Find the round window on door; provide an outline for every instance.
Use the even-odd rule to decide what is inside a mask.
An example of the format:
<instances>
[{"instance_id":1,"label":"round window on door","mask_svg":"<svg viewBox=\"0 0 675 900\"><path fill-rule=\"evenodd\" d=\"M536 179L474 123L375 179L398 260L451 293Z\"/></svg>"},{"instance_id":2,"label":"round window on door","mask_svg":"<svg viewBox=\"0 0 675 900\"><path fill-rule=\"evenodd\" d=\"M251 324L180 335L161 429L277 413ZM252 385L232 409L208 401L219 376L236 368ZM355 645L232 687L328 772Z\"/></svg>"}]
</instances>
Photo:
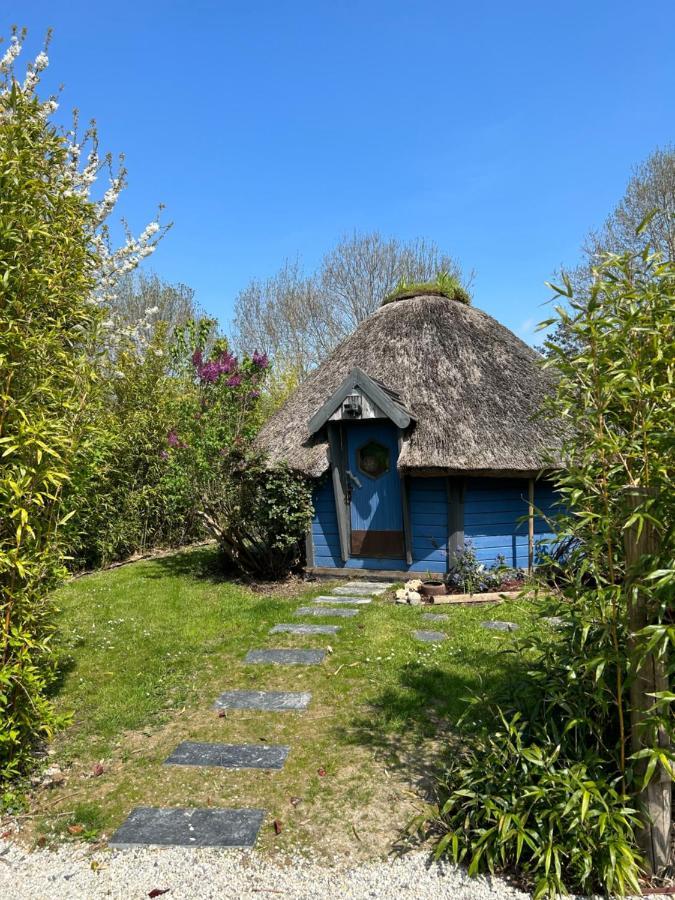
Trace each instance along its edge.
<instances>
[{"instance_id":1,"label":"round window on door","mask_svg":"<svg viewBox=\"0 0 675 900\"><path fill-rule=\"evenodd\" d=\"M357 465L360 471L371 478L376 479L380 477L388 471L390 467L390 452L387 447L375 441L371 441L366 444L357 450Z\"/></svg>"}]
</instances>

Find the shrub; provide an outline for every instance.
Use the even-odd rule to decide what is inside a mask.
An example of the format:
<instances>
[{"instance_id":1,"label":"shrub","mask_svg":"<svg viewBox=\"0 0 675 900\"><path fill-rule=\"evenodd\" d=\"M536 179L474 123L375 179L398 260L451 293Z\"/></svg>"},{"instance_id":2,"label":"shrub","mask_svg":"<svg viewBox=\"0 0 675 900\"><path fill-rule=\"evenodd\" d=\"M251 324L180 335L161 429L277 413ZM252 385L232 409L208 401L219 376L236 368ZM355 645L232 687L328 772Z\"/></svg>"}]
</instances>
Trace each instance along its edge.
<instances>
[{"instance_id":1,"label":"shrub","mask_svg":"<svg viewBox=\"0 0 675 900\"><path fill-rule=\"evenodd\" d=\"M161 324L156 327L147 346L139 348L130 340L121 340L115 348L114 356L99 361L100 376L87 411L94 435L78 455L76 472L67 501L74 514L70 522L71 552L76 568L104 565L150 547L177 545L188 542L202 532L192 508L193 499L187 490L176 496L167 436L176 423L181 408L190 399L197 404L196 385L172 372L171 343L167 328Z\"/></svg>"},{"instance_id":2,"label":"shrub","mask_svg":"<svg viewBox=\"0 0 675 900\"><path fill-rule=\"evenodd\" d=\"M268 468L263 458L233 453L223 459L219 480L203 503L203 518L208 529L214 535L225 558L237 570L250 578L277 579L287 574L301 562L303 551L303 540L312 518L311 486L305 477L283 466Z\"/></svg>"},{"instance_id":3,"label":"shrub","mask_svg":"<svg viewBox=\"0 0 675 900\"><path fill-rule=\"evenodd\" d=\"M33 747L50 736L60 722L48 697L55 674L53 607L48 595L64 573L66 511L63 502L78 450L91 436L85 410L95 381L91 361L102 318L98 302L118 262L131 266L141 252L146 256L158 226L114 253L108 246L102 227L124 182L123 173L116 177L100 204L88 199L100 165L95 143L83 169L79 165L82 144L72 134L64 135L49 121L56 104L41 101L36 92L40 76L48 61L45 53L40 53L22 81L14 77L13 65L21 50L21 37L15 33L0 63L0 781L11 779L29 769Z\"/></svg>"},{"instance_id":4,"label":"shrub","mask_svg":"<svg viewBox=\"0 0 675 900\"><path fill-rule=\"evenodd\" d=\"M452 759L442 781L440 804L428 810L413 826L436 837L436 858L447 852L456 863L470 860L469 873L511 871L533 885L535 898L563 894L570 883L587 893L600 889L622 895L627 891L640 892L637 876L639 859L634 847L634 832L639 820L614 781L608 780L597 757L571 762L561 757L560 748L548 742L541 744L527 735L527 727L516 713L510 720L497 712L498 726Z\"/></svg>"},{"instance_id":5,"label":"shrub","mask_svg":"<svg viewBox=\"0 0 675 900\"><path fill-rule=\"evenodd\" d=\"M9 79L0 91L0 449L2 456L0 478L0 780L9 778L26 769L33 742L50 735L57 721L46 694L54 674L52 610L47 594L62 574L61 500L80 427L82 399L88 391L91 374L86 353L99 316L88 301L94 286L94 264L87 236L95 223L95 206L68 189L72 186L66 177L67 149L62 138L46 120L42 105L35 95Z\"/></svg>"},{"instance_id":6,"label":"shrub","mask_svg":"<svg viewBox=\"0 0 675 900\"><path fill-rule=\"evenodd\" d=\"M504 581L520 581L524 577L521 570L514 569L506 565L505 557L501 554L496 557L495 566L490 568L479 562L474 549L470 541L465 541L463 547L456 552L445 580L449 588L465 593L478 593L497 590Z\"/></svg>"}]
</instances>

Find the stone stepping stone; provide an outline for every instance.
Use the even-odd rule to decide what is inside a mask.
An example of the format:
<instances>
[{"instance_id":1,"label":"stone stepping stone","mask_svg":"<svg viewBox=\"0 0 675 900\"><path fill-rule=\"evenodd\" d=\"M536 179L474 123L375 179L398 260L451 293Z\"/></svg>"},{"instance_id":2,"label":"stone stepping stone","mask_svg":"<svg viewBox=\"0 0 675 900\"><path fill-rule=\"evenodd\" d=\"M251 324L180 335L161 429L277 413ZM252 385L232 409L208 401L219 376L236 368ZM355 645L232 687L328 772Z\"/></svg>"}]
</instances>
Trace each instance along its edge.
<instances>
[{"instance_id":1,"label":"stone stepping stone","mask_svg":"<svg viewBox=\"0 0 675 900\"><path fill-rule=\"evenodd\" d=\"M309 615L321 617L353 617L359 614L359 609L337 608L330 608L323 606L317 606L315 607L301 607L296 610L295 615L302 616Z\"/></svg>"},{"instance_id":2,"label":"stone stepping stone","mask_svg":"<svg viewBox=\"0 0 675 900\"><path fill-rule=\"evenodd\" d=\"M336 596L322 596L324 595L314 598L314 603L325 604L348 605L366 605L371 603L372 599L368 597L346 596L334 597Z\"/></svg>"},{"instance_id":3,"label":"stone stepping stone","mask_svg":"<svg viewBox=\"0 0 675 900\"><path fill-rule=\"evenodd\" d=\"M444 632L434 631L417 630L413 631L413 635L417 640L425 642L440 642L447 639L447 635Z\"/></svg>"},{"instance_id":4,"label":"stone stepping stone","mask_svg":"<svg viewBox=\"0 0 675 900\"><path fill-rule=\"evenodd\" d=\"M165 761L165 765L207 766L234 769L282 769L290 749L289 746L256 744L233 745L229 744L185 741L180 744Z\"/></svg>"},{"instance_id":5,"label":"stone stepping stone","mask_svg":"<svg viewBox=\"0 0 675 900\"><path fill-rule=\"evenodd\" d=\"M443 614L423 613L420 619L431 622L436 622L447 621L450 616Z\"/></svg>"},{"instance_id":6,"label":"stone stepping stone","mask_svg":"<svg viewBox=\"0 0 675 900\"><path fill-rule=\"evenodd\" d=\"M262 649L249 651L246 656L244 662L250 664L302 665L312 665L321 664L327 652L321 649Z\"/></svg>"},{"instance_id":7,"label":"stone stepping stone","mask_svg":"<svg viewBox=\"0 0 675 900\"><path fill-rule=\"evenodd\" d=\"M332 589L332 594L355 594L360 595L364 594L379 595L385 592L391 586L387 583L381 582L370 582L352 581L343 586Z\"/></svg>"},{"instance_id":8,"label":"stone stepping stone","mask_svg":"<svg viewBox=\"0 0 675 900\"><path fill-rule=\"evenodd\" d=\"M335 634L340 630L340 626L332 625L293 624L277 624L270 630L270 634L282 633L301 634Z\"/></svg>"},{"instance_id":9,"label":"stone stepping stone","mask_svg":"<svg viewBox=\"0 0 675 900\"><path fill-rule=\"evenodd\" d=\"M492 630L510 632L517 630L518 626L516 623L494 620L496 621L485 621L481 623L481 627Z\"/></svg>"},{"instance_id":10,"label":"stone stepping stone","mask_svg":"<svg viewBox=\"0 0 675 900\"><path fill-rule=\"evenodd\" d=\"M311 697L311 692L266 691L234 690L222 693L214 703L214 709L233 709L271 711L275 712L305 710L309 704Z\"/></svg>"},{"instance_id":11,"label":"stone stepping stone","mask_svg":"<svg viewBox=\"0 0 675 900\"><path fill-rule=\"evenodd\" d=\"M111 837L108 845L121 848L139 846L167 846L248 848L254 845L266 812L260 809L166 808L139 807L134 809L125 821Z\"/></svg>"}]
</instances>

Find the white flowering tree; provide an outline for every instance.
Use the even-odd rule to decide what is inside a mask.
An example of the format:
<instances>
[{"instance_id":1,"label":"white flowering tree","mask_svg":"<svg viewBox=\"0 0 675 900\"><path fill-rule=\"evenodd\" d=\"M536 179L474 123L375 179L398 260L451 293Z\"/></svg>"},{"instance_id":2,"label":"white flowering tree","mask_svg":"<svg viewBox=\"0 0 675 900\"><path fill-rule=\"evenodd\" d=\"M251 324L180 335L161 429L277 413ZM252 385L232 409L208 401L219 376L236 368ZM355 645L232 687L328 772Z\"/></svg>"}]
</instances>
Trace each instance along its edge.
<instances>
[{"instance_id":1,"label":"white flowering tree","mask_svg":"<svg viewBox=\"0 0 675 900\"><path fill-rule=\"evenodd\" d=\"M0 781L6 781L29 768L33 746L47 737L58 722L46 693L54 672L52 644L53 628L49 592L61 575L64 549L64 497L76 458L90 425L87 407L95 377L92 357L101 340L112 345L119 339L114 320L108 315L118 279L152 253L164 231L156 217L137 238L127 231L121 246L113 247L108 223L127 180L122 159L116 168L110 155L100 156L95 126L91 125L80 139L76 122L67 132L54 123L57 99L39 97L40 76L49 63L46 47L19 77L17 70L25 34L14 31L0 63ZM141 341L142 324L130 332Z\"/></svg>"}]
</instances>

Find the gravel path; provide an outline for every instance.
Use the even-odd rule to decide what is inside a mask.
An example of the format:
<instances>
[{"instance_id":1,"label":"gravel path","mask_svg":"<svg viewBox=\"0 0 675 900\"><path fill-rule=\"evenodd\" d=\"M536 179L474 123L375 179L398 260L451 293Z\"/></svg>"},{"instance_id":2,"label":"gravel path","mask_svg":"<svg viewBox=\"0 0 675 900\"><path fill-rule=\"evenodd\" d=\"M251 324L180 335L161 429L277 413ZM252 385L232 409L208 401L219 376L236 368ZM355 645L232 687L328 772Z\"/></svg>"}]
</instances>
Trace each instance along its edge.
<instances>
[{"instance_id":1,"label":"gravel path","mask_svg":"<svg viewBox=\"0 0 675 900\"><path fill-rule=\"evenodd\" d=\"M27 853L14 845L0 844L0 897L6 900L141 900L152 891L170 889L164 896L168 900L246 900L278 897L293 900L393 900L499 900L503 898L525 900L530 896L510 887L499 879L480 878L470 879L462 869L447 865L429 864L428 854L412 853L399 860L366 863L350 868L331 868L305 857L284 865L271 862L254 853L235 851L194 850L185 848L128 850L90 853L86 848L70 846L53 851L39 850Z\"/></svg>"}]
</instances>

